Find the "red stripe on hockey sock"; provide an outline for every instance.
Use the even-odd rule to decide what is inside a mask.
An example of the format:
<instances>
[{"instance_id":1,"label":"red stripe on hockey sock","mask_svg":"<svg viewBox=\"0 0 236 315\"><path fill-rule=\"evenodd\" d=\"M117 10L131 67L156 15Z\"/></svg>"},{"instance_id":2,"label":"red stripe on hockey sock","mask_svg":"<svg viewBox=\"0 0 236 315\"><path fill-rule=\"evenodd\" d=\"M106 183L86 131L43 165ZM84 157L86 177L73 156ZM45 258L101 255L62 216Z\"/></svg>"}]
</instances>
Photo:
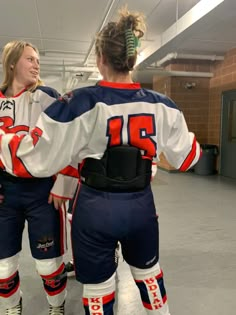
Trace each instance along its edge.
<instances>
[{"instance_id":1,"label":"red stripe on hockey sock","mask_svg":"<svg viewBox=\"0 0 236 315\"><path fill-rule=\"evenodd\" d=\"M167 301L167 296L166 294L163 298L163 303L164 305Z\"/></svg>"},{"instance_id":2,"label":"red stripe on hockey sock","mask_svg":"<svg viewBox=\"0 0 236 315\"><path fill-rule=\"evenodd\" d=\"M15 279L15 277L18 272L17 270L14 274L9 277L4 279L0 279L0 283L6 282L12 280L14 277Z\"/></svg>"},{"instance_id":3,"label":"red stripe on hockey sock","mask_svg":"<svg viewBox=\"0 0 236 315\"><path fill-rule=\"evenodd\" d=\"M16 287L8 293L4 294L1 294L0 292L0 297L8 298L9 297L13 295L18 289L20 285L20 283L18 283Z\"/></svg>"},{"instance_id":4,"label":"red stripe on hockey sock","mask_svg":"<svg viewBox=\"0 0 236 315\"><path fill-rule=\"evenodd\" d=\"M10 297L11 296L18 290L20 283L19 274L17 270L14 274L7 278L3 279L0 280L0 296L6 298Z\"/></svg>"},{"instance_id":5,"label":"red stripe on hockey sock","mask_svg":"<svg viewBox=\"0 0 236 315\"><path fill-rule=\"evenodd\" d=\"M108 303L112 301L113 299L114 301L115 296L115 292L112 293L106 296L100 297L84 298L83 299L83 305L85 306L89 306L89 302L94 303L101 303L101 299L102 299L102 303L103 305Z\"/></svg>"},{"instance_id":6,"label":"red stripe on hockey sock","mask_svg":"<svg viewBox=\"0 0 236 315\"><path fill-rule=\"evenodd\" d=\"M163 306L161 304L157 304L153 307L151 304L147 303L146 303L142 301L143 306L147 309L152 310L159 309ZM163 303L164 305L167 301L167 297L166 295L163 299Z\"/></svg>"},{"instance_id":7,"label":"red stripe on hockey sock","mask_svg":"<svg viewBox=\"0 0 236 315\"><path fill-rule=\"evenodd\" d=\"M152 306L149 304L142 301L143 306L147 309L152 310Z\"/></svg>"},{"instance_id":8,"label":"red stripe on hockey sock","mask_svg":"<svg viewBox=\"0 0 236 315\"><path fill-rule=\"evenodd\" d=\"M60 267L53 273L49 275L42 275L40 276L44 279L49 279L55 277L63 272L63 271L65 267L64 263L62 263Z\"/></svg>"}]
</instances>

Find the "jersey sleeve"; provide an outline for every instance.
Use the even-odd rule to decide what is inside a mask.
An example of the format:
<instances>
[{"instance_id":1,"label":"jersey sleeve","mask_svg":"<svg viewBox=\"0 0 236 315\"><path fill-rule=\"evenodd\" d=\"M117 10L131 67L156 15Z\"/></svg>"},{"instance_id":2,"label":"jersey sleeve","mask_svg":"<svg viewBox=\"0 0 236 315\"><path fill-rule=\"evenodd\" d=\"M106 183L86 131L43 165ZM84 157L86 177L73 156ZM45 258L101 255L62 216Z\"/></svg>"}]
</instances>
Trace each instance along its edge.
<instances>
[{"instance_id":1,"label":"jersey sleeve","mask_svg":"<svg viewBox=\"0 0 236 315\"><path fill-rule=\"evenodd\" d=\"M77 169L71 166L68 166L62 170L57 174L55 182L51 191L51 194L54 196L59 197L63 199L72 199L75 193L79 178L79 174Z\"/></svg>"},{"instance_id":2,"label":"jersey sleeve","mask_svg":"<svg viewBox=\"0 0 236 315\"><path fill-rule=\"evenodd\" d=\"M195 135L191 132L189 132L182 112L178 111L174 122L171 128L166 145L164 147L163 152L169 163L173 166L180 171L186 171L196 164L199 159L201 155L201 151L200 146L196 139Z\"/></svg>"},{"instance_id":3,"label":"jersey sleeve","mask_svg":"<svg viewBox=\"0 0 236 315\"><path fill-rule=\"evenodd\" d=\"M4 134L1 138L1 145L2 161L7 172L16 176L23 177L45 177L57 174L59 170L63 169L67 166L73 164L74 159L78 165L83 160L84 156L80 154L88 143L96 121L96 109L90 110L80 113L74 114L72 106L77 107L78 100L74 99L70 102L65 102L62 100L55 101L45 112L41 113L37 122L37 126L27 135Z\"/></svg>"}]
</instances>

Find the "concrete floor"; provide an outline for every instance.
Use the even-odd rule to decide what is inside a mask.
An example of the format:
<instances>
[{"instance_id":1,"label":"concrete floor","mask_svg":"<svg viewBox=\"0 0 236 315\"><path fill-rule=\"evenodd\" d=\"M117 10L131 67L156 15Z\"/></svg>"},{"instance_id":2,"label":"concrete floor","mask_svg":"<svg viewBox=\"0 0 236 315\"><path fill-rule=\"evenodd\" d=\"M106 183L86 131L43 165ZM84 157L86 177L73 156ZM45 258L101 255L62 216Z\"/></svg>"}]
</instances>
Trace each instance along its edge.
<instances>
[{"instance_id":1,"label":"concrete floor","mask_svg":"<svg viewBox=\"0 0 236 315\"><path fill-rule=\"evenodd\" d=\"M236 181L228 179L215 175L201 176L190 173L183 174L175 173L169 173L158 170L158 174L153 183L153 189L155 196L160 225L160 263L163 268L171 315L236 315L236 309ZM24 248L21 255L21 265L20 269L22 282L24 315L47 315L47 303L42 288L42 284L35 271L33 262L30 256L27 237L24 237ZM145 311L143 310L137 289L133 282L128 266L121 260L117 274L117 290L116 315L145 315ZM84 315L83 309L80 301L82 289L80 284L76 282L73 277L68 280L68 296L66 304L66 315ZM66 262L71 256L70 250L65 258ZM0 306L0 315L4 313Z\"/></svg>"}]
</instances>

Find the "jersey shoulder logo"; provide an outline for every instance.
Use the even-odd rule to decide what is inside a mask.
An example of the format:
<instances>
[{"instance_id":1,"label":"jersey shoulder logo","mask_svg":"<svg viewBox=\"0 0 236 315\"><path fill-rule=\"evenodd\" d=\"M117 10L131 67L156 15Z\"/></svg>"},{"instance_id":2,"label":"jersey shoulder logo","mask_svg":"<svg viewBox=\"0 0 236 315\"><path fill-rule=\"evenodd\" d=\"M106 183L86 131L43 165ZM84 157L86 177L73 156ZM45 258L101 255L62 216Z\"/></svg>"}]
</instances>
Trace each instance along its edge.
<instances>
[{"instance_id":1,"label":"jersey shoulder logo","mask_svg":"<svg viewBox=\"0 0 236 315\"><path fill-rule=\"evenodd\" d=\"M4 112L4 116L12 116L12 112L14 117L15 113L15 101L13 100L7 100L9 99L1 101L0 106L0 111L3 112Z\"/></svg>"},{"instance_id":2,"label":"jersey shoulder logo","mask_svg":"<svg viewBox=\"0 0 236 315\"><path fill-rule=\"evenodd\" d=\"M15 100L11 100L7 99L0 102L0 128L6 133L13 133L24 132L28 132L29 128L28 126L22 125L14 126L15 124Z\"/></svg>"}]
</instances>

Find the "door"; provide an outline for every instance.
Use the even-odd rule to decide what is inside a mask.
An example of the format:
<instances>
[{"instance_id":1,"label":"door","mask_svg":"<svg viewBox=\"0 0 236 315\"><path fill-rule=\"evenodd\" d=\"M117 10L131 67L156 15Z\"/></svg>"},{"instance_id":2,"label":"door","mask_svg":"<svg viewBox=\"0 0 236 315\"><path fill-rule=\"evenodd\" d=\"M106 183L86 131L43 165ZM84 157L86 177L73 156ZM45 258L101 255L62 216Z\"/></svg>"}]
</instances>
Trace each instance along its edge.
<instances>
[{"instance_id":1,"label":"door","mask_svg":"<svg viewBox=\"0 0 236 315\"><path fill-rule=\"evenodd\" d=\"M220 174L224 176L230 177L236 179L236 91L229 91L223 93L222 104L222 113L221 118L222 116L221 131L221 148L220 153L221 151L220 166Z\"/></svg>"}]
</instances>

